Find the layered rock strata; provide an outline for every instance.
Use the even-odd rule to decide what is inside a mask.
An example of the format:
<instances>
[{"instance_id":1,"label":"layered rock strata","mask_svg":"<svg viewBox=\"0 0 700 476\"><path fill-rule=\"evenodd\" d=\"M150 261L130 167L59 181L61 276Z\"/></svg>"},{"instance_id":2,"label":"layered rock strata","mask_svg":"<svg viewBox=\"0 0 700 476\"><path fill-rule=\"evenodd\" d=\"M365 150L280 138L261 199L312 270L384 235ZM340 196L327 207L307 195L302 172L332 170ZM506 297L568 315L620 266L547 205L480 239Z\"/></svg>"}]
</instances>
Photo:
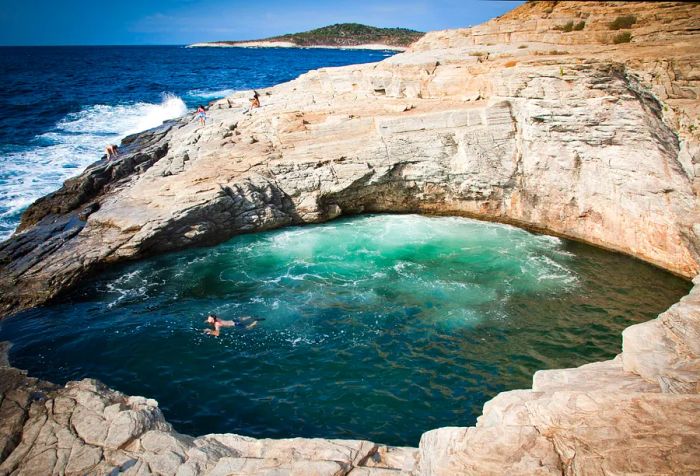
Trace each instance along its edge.
<instances>
[{"instance_id":1,"label":"layered rock strata","mask_svg":"<svg viewBox=\"0 0 700 476\"><path fill-rule=\"evenodd\" d=\"M524 5L504 17L472 29L428 34L409 51L376 64L316 70L262 93L262 107L249 112L246 92L212 103L204 127L188 116L127 139L118 161L96 163L57 192L38 201L28 209L16 234L0 246L0 303L5 313L42 303L77 283L81 278L109 264L191 246L211 245L241 233L294 224L321 222L345 214L368 212L415 212L463 215L512 223L584 241L632 255L691 278L698 272L698 140L699 44L700 6L679 4L600 6L557 4L550 13L540 3ZM599 44L597 27L623 11L635 13L643 41L621 45ZM566 34L552 29L575 14L587 15L585 30Z\"/></svg>"},{"instance_id":2,"label":"layered rock strata","mask_svg":"<svg viewBox=\"0 0 700 476\"><path fill-rule=\"evenodd\" d=\"M321 222L343 215L367 212L414 212L462 215L517 224L624 252L689 278L697 275L699 259L700 122L700 8L697 4L655 3L530 2L499 18L471 29L430 33L406 52L377 64L315 70L291 82L263 91L262 108L248 111L246 92L212 103L205 127L186 117L127 139L117 162L98 162L26 211L17 234L0 246L0 302L4 314L46 302L102 267L167 251L218 243L236 234L289 225ZM626 330L621 358L575 369L537 373L532 390L503 393L486 405L484 415L475 428L443 428L426 433L421 440L418 465L403 469L427 474L611 474L620 473L691 474L699 471L698 331L700 323L697 290L655 320ZM29 416L48 415L40 404L6 397L1 404L23 409L10 430L1 468L7 468L26 437L28 447L35 447ZM361 457L318 458L332 465L318 470L318 474L378 474L399 468L371 469L363 456L381 454L360 444ZM46 391L46 401L85 388L121 411L140 411L124 397L86 382ZM265 453L243 453L222 471L234 474L266 474ZM619 33L608 26L619 15L635 15L629 43L614 44ZM185 468L198 438L174 452ZM169 432L155 410L152 418L148 431ZM210 471L229 455L213 458L192 471ZM143 471L174 475L151 466L144 455ZM103 440L95 440L94 454L107 455ZM565 32L567 22L585 23L582 30ZM100 457L93 468L118 464ZM32 471L20 462L5 471ZM138 445L120 451L151 451ZM95 419L109 421L102 408ZM315 444L297 440L292 447ZM279 470L293 474L297 465ZM33 381L28 387L48 385Z\"/></svg>"}]
</instances>

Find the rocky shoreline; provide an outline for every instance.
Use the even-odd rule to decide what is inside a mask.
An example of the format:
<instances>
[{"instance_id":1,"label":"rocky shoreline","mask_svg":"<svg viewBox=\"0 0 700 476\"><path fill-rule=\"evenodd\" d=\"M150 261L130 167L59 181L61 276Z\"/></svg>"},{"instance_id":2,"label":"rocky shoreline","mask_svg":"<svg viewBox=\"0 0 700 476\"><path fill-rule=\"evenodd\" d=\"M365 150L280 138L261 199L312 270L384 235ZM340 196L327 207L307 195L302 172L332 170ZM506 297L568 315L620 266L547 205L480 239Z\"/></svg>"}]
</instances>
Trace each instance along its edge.
<instances>
[{"instance_id":1,"label":"rocky shoreline","mask_svg":"<svg viewBox=\"0 0 700 476\"><path fill-rule=\"evenodd\" d=\"M406 51L408 47L395 46L384 44L364 44L349 46L321 45L307 46L301 46L291 42L277 41L251 41L249 42L232 43L216 42L196 43L188 45L187 48L208 47L235 48L290 48L313 49L329 49L352 50L368 50L391 51Z\"/></svg>"},{"instance_id":2,"label":"rocky shoreline","mask_svg":"<svg viewBox=\"0 0 700 476\"><path fill-rule=\"evenodd\" d=\"M248 91L211 103L205 127L186 117L126 139L118 162L97 162L58 191L37 201L25 213L17 234L0 245L0 310L5 314L46 302L93 272L117 262L188 247L216 244L238 234L294 224L317 223L339 216L367 212L452 214L515 224L626 253L691 279L699 270L698 179L698 65L695 5L671 4L664 8L627 4L615 7L558 3L550 13L541 3L525 5L498 19L469 30L428 34L408 51L375 64L322 69L262 92L262 108L248 112ZM615 45L599 42L610 16L635 10L640 19L634 35L649 38L648 43ZM560 21L589 10L588 29L567 34L554 30ZM567 42L568 51L552 49L551 36ZM497 43L509 28L512 41ZM669 17L657 20L657 9Z\"/></svg>"},{"instance_id":3,"label":"rocky shoreline","mask_svg":"<svg viewBox=\"0 0 700 476\"><path fill-rule=\"evenodd\" d=\"M187 47L234 47L257 48L311 48L388 50L405 51L413 43L422 37L424 33L418 31L402 28L381 28L355 23L339 23L307 31L260 39L240 41L220 41L195 43Z\"/></svg>"},{"instance_id":4,"label":"rocky shoreline","mask_svg":"<svg viewBox=\"0 0 700 476\"><path fill-rule=\"evenodd\" d=\"M10 343L0 343L0 475L94 474L99 475L282 475L327 476L469 475L654 474L694 474L700 471L700 324L700 278L687 297L654 320L627 328L623 334L623 352L611 361L588 364L578 368L538 371L534 376L532 389L503 392L487 403L475 427L443 427L423 434L418 448L392 447L361 440L291 439L257 439L231 434L213 434L196 437L179 434L166 422L155 400L121 394L92 379L68 383L62 387L27 376L25 372L11 367L7 357Z\"/></svg>"},{"instance_id":5,"label":"rocky shoreline","mask_svg":"<svg viewBox=\"0 0 700 476\"><path fill-rule=\"evenodd\" d=\"M247 112L247 91L210 104L205 127L186 117L125 139L119 161L97 163L27 210L17 234L0 245L0 306L4 315L47 302L94 272L118 262L189 247L216 244L238 234L295 224L318 223L343 215L367 212L409 212L450 214L513 223L626 253L691 279L700 271L700 122L700 5L668 2L656 3L529 2L501 17L471 29L429 33L407 51L377 64L322 69L262 92L262 108ZM110 473L114 468L146 474L398 474L595 474L625 473L692 474L700 471L700 346L700 296L697 282L691 293L655 320L628 328L623 335L623 352L617 359L573 369L537 372L532 389L502 393L487 404L475 428L441 428L424 434L417 453L357 441L341 456L326 447L327 440L218 440L212 457L196 453L209 439L174 436L152 404L135 401L88 381L59 388L30 378L7 366L1 406L4 442L0 474L41 474L66 472L75 442L62 429L67 429L93 456L77 472ZM104 446L112 424L112 412L145 412L144 424L115 449ZM636 16L628 42L617 43L609 25L618 15ZM88 442L75 427L85 414L105 436ZM414 462L371 467L367 462L383 451ZM149 455L162 451L172 464L166 467ZM151 430L173 443L149 443ZM68 410L55 412L56 400L65 396ZM584 23L582 30L566 31L568 22ZM115 450L121 459L107 460Z\"/></svg>"}]
</instances>

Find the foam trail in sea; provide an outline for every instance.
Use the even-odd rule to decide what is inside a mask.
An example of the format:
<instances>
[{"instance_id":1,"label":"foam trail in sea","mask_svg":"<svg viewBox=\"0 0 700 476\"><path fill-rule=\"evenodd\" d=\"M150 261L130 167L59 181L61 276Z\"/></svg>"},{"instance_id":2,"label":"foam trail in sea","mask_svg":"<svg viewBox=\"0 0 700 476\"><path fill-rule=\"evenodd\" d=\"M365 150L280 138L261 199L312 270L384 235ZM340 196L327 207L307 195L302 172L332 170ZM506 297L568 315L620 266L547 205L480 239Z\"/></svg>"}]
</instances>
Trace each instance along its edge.
<instances>
[{"instance_id":1,"label":"foam trail in sea","mask_svg":"<svg viewBox=\"0 0 700 476\"><path fill-rule=\"evenodd\" d=\"M233 89L213 90L209 90L195 89L187 92L187 96L193 98L197 98L205 100L214 100L230 96L237 91Z\"/></svg>"},{"instance_id":2,"label":"foam trail in sea","mask_svg":"<svg viewBox=\"0 0 700 476\"><path fill-rule=\"evenodd\" d=\"M58 122L53 130L35 137L29 147L0 154L0 240L8 238L17 226L23 210L35 200L59 188L64 180L79 173L88 165L99 159L108 143L119 143L124 136L159 126L163 121L179 117L188 111L183 99L167 93L159 104L141 102L132 104L114 105L94 105L68 115Z\"/></svg>"}]
</instances>

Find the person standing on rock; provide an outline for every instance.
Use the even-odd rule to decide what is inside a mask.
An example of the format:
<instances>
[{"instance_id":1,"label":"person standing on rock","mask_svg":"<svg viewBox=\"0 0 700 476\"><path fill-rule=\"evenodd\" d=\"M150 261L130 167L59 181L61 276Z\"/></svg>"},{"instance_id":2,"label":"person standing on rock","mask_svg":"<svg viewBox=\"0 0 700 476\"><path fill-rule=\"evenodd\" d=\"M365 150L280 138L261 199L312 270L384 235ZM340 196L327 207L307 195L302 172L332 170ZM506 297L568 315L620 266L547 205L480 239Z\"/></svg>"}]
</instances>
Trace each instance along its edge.
<instances>
[{"instance_id":1,"label":"person standing on rock","mask_svg":"<svg viewBox=\"0 0 700 476\"><path fill-rule=\"evenodd\" d=\"M205 125L206 117L206 110L203 105L199 105L197 110L195 114L196 114L197 119L198 118L201 125Z\"/></svg>"},{"instance_id":2,"label":"person standing on rock","mask_svg":"<svg viewBox=\"0 0 700 476\"><path fill-rule=\"evenodd\" d=\"M116 145L111 144L106 147L107 160L117 159L116 158L118 154L118 146Z\"/></svg>"}]
</instances>

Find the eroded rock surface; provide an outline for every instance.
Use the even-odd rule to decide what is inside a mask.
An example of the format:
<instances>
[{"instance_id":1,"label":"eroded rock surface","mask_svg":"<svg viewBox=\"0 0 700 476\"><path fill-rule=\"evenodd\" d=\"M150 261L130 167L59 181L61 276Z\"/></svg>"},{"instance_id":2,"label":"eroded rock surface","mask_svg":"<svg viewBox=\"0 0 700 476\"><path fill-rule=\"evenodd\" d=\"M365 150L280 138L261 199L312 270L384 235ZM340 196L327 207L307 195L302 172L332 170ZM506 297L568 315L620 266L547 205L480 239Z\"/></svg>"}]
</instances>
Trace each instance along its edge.
<instances>
[{"instance_id":1,"label":"eroded rock surface","mask_svg":"<svg viewBox=\"0 0 700 476\"><path fill-rule=\"evenodd\" d=\"M260 440L231 434L213 434L195 438L174 432L165 420L155 400L128 396L112 390L94 380L87 379L60 387L29 377L23 372L7 365L7 343L0 343L0 354L4 360L0 364L0 475L112 475L121 474L144 475L287 475L404 474L416 474L418 449L385 447L367 441L347 440L303 439Z\"/></svg>"},{"instance_id":2,"label":"eroded rock surface","mask_svg":"<svg viewBox=\"0 0 700 476\"><path fill-rule=\"evenodd\" d=\"M526 4L501 17L471 29L429 33L407 52L374 64L317 70L262 92L262 108L247 112L247 92L212 103L205 127L187 117L126 139L119 161L96 163L57 192L36 202L27 210L17 233L0 246L0 304L6 313L45 302L90 273L112 263L191 246L216 244L236 234L295 224L320 222L345 214L368 212L416 212L463 215L518 224L622 251L691 278L698 272L698 179L700 152L698 113L700 70L700 7L696 4L588 4L535 2ZM609 23L618 14L636 14L632 43L611 45ZM555 29L568 21L585 21L585 29L566 33Z\"/></svg>"}]
</instances>

